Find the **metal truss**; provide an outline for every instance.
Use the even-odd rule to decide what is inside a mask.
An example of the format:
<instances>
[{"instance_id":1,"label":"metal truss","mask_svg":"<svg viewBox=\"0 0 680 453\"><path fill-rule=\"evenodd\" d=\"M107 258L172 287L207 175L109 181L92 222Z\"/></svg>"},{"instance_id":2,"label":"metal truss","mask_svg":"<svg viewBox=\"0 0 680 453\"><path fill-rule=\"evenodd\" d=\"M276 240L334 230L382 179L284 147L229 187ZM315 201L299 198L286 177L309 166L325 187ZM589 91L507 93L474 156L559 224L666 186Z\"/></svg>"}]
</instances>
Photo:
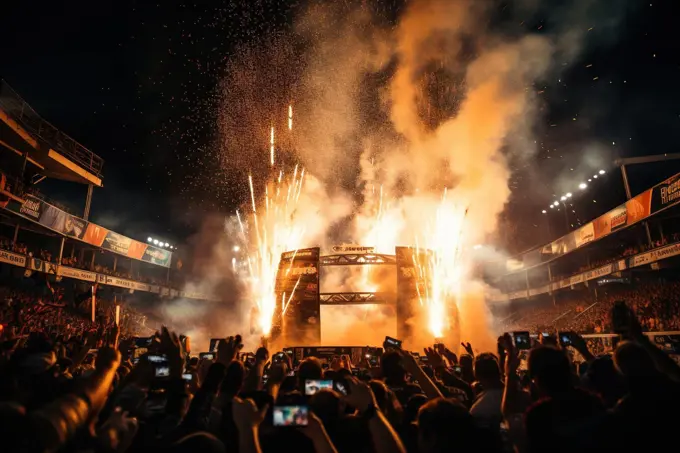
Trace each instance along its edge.
<instances>
[{"instance_id":1,"label":"metal truss","mask_svg":"<svg viewBox=\"0 0 680 453\"><path fill-rule=\"evenodd\" d=\"M336 266L359 265L396 265L396 259L395 255L373 254L338 254L336 255L331 255L321 256L319 262L320 266Z\"/></svg>"},{"instance_id":2,"label":"metal truss","mask_svg":"<svg viewBox=\"0 0 680 453\"><path fill-rule=\"evenodd\" d=\"M343 305L347 304L351 305L374 304L384 304L393 303L395 298L393 293L355 292L342 292L338 293L320 293L320 305Z\"/></svg>"}]
</instances>

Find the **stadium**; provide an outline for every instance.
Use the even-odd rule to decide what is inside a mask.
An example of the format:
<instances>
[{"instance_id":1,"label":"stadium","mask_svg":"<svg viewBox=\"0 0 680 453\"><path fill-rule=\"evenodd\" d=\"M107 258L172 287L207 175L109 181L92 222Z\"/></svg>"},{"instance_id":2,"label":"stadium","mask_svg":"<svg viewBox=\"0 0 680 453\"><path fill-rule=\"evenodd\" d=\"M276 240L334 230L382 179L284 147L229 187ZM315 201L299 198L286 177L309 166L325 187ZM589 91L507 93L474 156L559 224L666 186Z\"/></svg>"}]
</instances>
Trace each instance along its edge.
<instances>
[{"instance_id":1,"label":"stadium","mask_svg":"<svg viewBox=\"0 0 680 453\"><path fill-rule=\"evenodd\" d=\"M182 289L177 252L173 253L163 242L135 240L87 221L94 187L103 186L103 160L41 118L16 92L3 81L1 86L3 168L1 193L3 226L1 259L4 279L38 294L46 282L56 300L74 299L93 322L115 316L117 306L123 307L123 322L135 320L135 329L153 330L159 326L144 327L145 315L134 311L132 301L181 298L217 302L216 296ZM655 300L639 307L646 330L672 353L680 333L675 275L680 246L680 237L675 226L679 173L657 184L563 236L508 259L502 266L505 270L487 282L499 291L488 297L497 333L529 330L534 336L540 332L579 331L602 351L612 348L608 313L615 300L636 300L642 294L656 294ZM278 302L273 322L273 336L289 346L301 337L311 345L327 344L321 332L331 320L321 318L322 306L387 305L397 327L389 333L399 338L410 338L413 326L405 322L413 316L420 292L432 284L414 270L414 254L427 252L398 246L394 255L377 254L372 246L336 246L329 255L321 255L319 248L291 250L280 255L274 295ZM391 286L377 291L320 291L322 270L337 266L385 266L394 269ZM39 191L41 181L48 178L80 183L87 195L82 213L70 212ZM458 324L455 303L447 304ZM479 264L498 270L501 262ZM458 338L455 327L446 335ZM359 335L355 345L365 344ZM295 333L286 341L286 332ZM291 309L282 310L287 301ZM674 156L662 156L662 161Z\"/></svg>"},{"instance_id":2,"label":"stadium","mask_svg":"<svg viewBox=\"0 0 680 453\"><path fill-rule=\"evenodd\" d=\"M341 2L264 0L260 2L136 2L108 5L17 3L3 9L0 46L0 427L2 452L145 453L149 452L332 453L520 453L669 450L680 422L680 155L677 25L678 3L618 1L345 0Z\"/></svg>"}]
</instances>

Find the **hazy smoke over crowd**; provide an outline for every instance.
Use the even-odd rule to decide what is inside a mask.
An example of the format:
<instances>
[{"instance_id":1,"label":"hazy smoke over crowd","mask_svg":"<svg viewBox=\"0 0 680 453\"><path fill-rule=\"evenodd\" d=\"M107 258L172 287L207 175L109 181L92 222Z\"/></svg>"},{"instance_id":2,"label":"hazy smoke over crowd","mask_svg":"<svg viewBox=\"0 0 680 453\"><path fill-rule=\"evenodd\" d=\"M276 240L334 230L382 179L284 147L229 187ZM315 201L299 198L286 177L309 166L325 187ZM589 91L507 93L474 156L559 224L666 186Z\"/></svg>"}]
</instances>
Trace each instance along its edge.
<instances>
[{"instance_id":1,"label":"hazy smoke over crowd","mask_svg":"<svg viewBox=\"0 0 680 453\"><path fill-rule=\"evenodd\" d=\"M376 247L379 252L393 254L397 244L440 250L442 283L455 294L460 316L460 336L489 351L495 345L485 301L485 286L472 276L471 247L489 240L497 230L497 219L509 199L510 158L532 156L534 122L539 108L533 84L569 64L582 46L584 30L580 21L591 11L583 4L565 15L565 23L553 34L539 34L532 30L492 26L499 11L493 3L468 0L417 0L408 2L394 26L361 2L337 2L332 6L312 6L298 18L293 30L259 46L249 47L234 57L224 83L224 107L218 120L225 165L243 172L254 171L259 205L265 204L257 172L270 173L263 179L274 179L282 167L288 172L299 161L307 171L303 198L287 219L306 228L298 244L280 244L289 248L325 245L345 241ZM327 291L354 290L377 291L395 283L396 277L377 272L353 269L325 278L321 284ZM366 323L367 309L358 315L334 306L334 320L344 319L338 330L356 332ZM277 164L269 169L268 128L277 128ZM372 319L371 330L394 330L393 323L381 312ZM516 14L537 14L539 2L517 2ZM294 114L292 131L284 127L289 103ZM428 320L415 318L413 325L427 331ZM432 333L425 333L421 342L431 341ZM219 268L231 269L231 262Z\"/></svg>"}]
</instances>

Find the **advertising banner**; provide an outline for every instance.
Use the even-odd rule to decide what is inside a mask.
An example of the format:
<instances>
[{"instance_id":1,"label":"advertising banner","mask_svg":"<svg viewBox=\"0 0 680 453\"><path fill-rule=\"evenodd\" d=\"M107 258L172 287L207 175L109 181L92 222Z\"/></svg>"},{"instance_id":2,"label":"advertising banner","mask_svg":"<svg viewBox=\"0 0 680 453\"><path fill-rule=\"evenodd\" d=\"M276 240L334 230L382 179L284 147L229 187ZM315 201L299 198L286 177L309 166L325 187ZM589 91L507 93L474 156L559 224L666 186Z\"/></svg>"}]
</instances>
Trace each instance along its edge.
<instances>
[{"instance_id":1,"label":"advertising banner","mask_svg":"<svg viewBox=\"0 0 680 453\"><path fill-rule=\"evenodd\" d=\"M651 212L654 213L673 205L680 201L680 174L677 174L652 188Z\"/></svg>"},{"instance_id":2,"label":"advertising banner","mask_svg":"<svg viewBox=\"0 0 680 453\"><path fill-rule=\"evenodd\" d=\"M340 253L347 254L361 254L374 253L375 249L374 247L370 247L354 245L339 245L332 247L332 252L340 254Z\"/></svg>"},{"instance_id":3,"label":"advertising banner","mask_svg":"<svg viewBox=\"0 0 680 453\"><path fill-rule=\"evenodd\" d=\"M33 257L29 257L28 260L29 265L27 267L35 271L42 272L50 274L57 274L57 264L49 262Z\"/></svg>"},{"instance_id":4,"label":"advertising banner","mask_svg":"<svg viewBox=\"0 0 680 453\"><path fill-rule=\"evenodd\" d=\"M552 256L560 256L568 253L576 249L576 240L573 232L572 232L554 241L550 245L550 251Z\"/></svg>"},{"instance_id":5,"label":"advertising banner","mask_svg":"<svg viewBox=\"0 0 680 453\"><path fill-rule=\"evenodd\" d=\"M577 248L582 246L594 240L595 234L594 230L594 226L592 222L589 222L574 232L575 242Z\"/></svg>"},{"instance_id":6,"label":"advertising banner","mask_svg":"<svg viewBox=\"0 0 680 453\"><path fill-rule=\"evenodd\" d=\"M597 240L613 232L626 226L627 224L627 214L626 205L623 204L604 214L593 221L594 227L594 239Z\"/></svg>"},{"instance_id":7,"label":"advertising banner","mask_svg":"<svg viewBox=\"0 0 680 453\"><path fill-rule=\"evenodd\" d=\"M138 282L120 278L118 277L98 274L97 279L98 282L103 284L135 290L144 291L149 292L149 285L141 282Z\"/></svg>"},{"instance_id":8,"label":"advertising banner","mask_svg":"<svg viewBox=\"0 0 680 453\"><path fill-rule=\"evenodd\" d=\"M650 215L651 211L651 201L652 189L649 189L631 199L626 202L627 218L627 225L631 225L642 220Z\"/></svg>"},{"instance_id":9,"label":"advertising banner","mask_svg":"<svg viewBox=\"0 0 680 453\"><path fill-rule=\"evenodd\" d=\"M635 256L630 259L630 267L634 267L643 265L675 256L680 255L680 243L674 244L658 248Z\"/></svg>"},{"instance_id":10,"label":"advertising banner","mask_svg":"<svg viewBox=\"0 0 680 453\"><path fill-rule=\"evenodd\" d=\"M15 266L26 267L26 257L22 255L17 254L4 250L0 250L0 262L10 264Z\"/></svg>"},{"instance_id":11,"label":"advertising banner","mask_svg":"<svg viewBox=\"0 0 680 453\"><path fill-rule=\"evenodd\" d=\"M127 256L130 245L132 241L131 239L119 234L109 230L101 247L106 250L110 250L111 251L122 255Z\"/></svg>"},{"instance_id":12,"label":"advertising banner","mask_svg":"<svg viewBox=\"0 0 680 453\"><path fill-rule=\"evenodd\" d=\"M170 267L172 254L170 251L131 239L68 213L34 196L27 195L23 203L12 200L7 204L6 209L41 225L46 228L71 238L80 240L89 244L135 259L165 267Z\"/></svg>"},{"instance_id":13,"label":"advertising banner","mask_svg":"<svg viewBox=\"0 0 680 453\"><path fill-rule=\"evenodd\" d=\"M108 234L109 230L105 228L92 223L87 226L86 232L83 238L83 241L92 245L99 247L101 247L105 239Z\"/></svg>"},{"instance_id":14,"label":"advertising banner","mask_svg":"<svg viewBox=\"0 0 680 453\"><path fill-rule=\"evenodd\" d=\"M593 270L589 271L585 273L585 280L590 280L602 277L611 274L613 270L613 265L609 264Z\"/></svg>"},{"instance_id":15,"label":"advertising banner","mask_svg":"<svg viewBox=\"0 0 680 453\"><path fill-rule=\"evenodd\" d=\"M592 236L590 224L575 232L579 234L572 233L540 248L543 262L570 252L587 243L601 238L620 229L634 224L662 210L677 204L680 200L680 172L672 177L648 189L629 200L625 203L606 213L592 221ZM525 264L534 262L534 256L527 256L535 251L530 251L519 256L516 260ZM508 267L509 272L517 270Z\"/></svg>"},{"instance_id":16,"label":"advertising banner","mask_svg":"<svg viewBox=\"0 0 680 453\"><path fill-rule=\"evenodd\" d=\"M96 273L80 269L63 266L59 266L57 271L57 275L64 277L93 282L96 281Z\"/></svg>"},{"instance_id":17,"label":"advertising banner","mask_svg":"<svg viewBox=\"0 0 680 453\"><path fill-rule=\"evenodd\" d=\"M139 259L143 261L158 265L164 267L170 267L171 263L171 259L172 255L171 252L141 243L137 242L137 244L140 244L145 247Z\"/></svg>"}]
</instances>

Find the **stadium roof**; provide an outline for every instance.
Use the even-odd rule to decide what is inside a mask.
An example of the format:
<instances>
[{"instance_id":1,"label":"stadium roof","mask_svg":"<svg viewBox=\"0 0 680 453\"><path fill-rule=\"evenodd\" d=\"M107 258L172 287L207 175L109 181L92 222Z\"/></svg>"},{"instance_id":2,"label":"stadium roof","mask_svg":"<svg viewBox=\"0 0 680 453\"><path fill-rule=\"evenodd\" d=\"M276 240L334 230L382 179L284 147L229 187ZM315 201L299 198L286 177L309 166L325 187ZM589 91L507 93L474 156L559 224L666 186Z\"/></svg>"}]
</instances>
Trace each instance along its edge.
<instances>
[{"instance_id":1,"label":"stadium roof","mask_svg":"<svg viewBox=\"0 0 680 453\"><path fill-rule=\"evenodd\" d=\"M102 158L86 148L39 116L4 80L0 80L0 145L19 155L28 154L28 161L39 168L44 175L53 178L86 184L102 186L102 171L104 162Z\"/></svg>"}]
</instances>

